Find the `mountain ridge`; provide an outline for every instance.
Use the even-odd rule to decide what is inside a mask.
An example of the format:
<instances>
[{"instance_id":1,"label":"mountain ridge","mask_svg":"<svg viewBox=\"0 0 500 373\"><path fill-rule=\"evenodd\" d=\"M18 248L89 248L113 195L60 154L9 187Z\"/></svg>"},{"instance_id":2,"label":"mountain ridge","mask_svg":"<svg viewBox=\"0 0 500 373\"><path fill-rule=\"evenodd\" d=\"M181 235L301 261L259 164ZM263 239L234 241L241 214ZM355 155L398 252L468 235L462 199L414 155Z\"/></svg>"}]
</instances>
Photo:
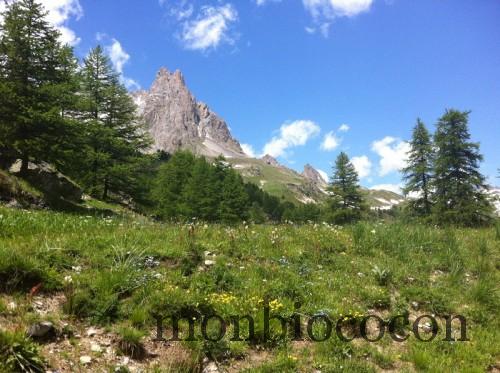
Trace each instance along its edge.
<instances>
[{"instance_id":1,"label":"mountain ridge","mask_svg":"<svg viewBox=\"0 0 500 373\"><path fill-rule=\"evenodd\" d=\"M139 112L148 125L148 129L153 139L152 150L162 150L172 153L181 149L189 149L196 154L213 157L221 154L225 156L245 156L239 142L233 138L225 121L218 116L204 103L196 100L185 84L184 75L178 70L171 72L162 66L149 90L142 90L131 93Z\"/></svg>"},{"instance_id":2,"label":"mountain ridge","mask_svg":"<svg viewBox=\"0 0 500 373\"><path fill-rule=\"evenodd\" d=\"M132 97L138 108L138 112L148 124L148 130L153 140L151 151L161 150L172 153L178 150L188 150L197 155L214 158L222 154L242 176L247 181L253 182L271 194L292 202L319 203L328 196L327 188L328 184L313 166L306 164L302 174L283 165L268 153L261 158L252 158L244 153L238 140L233 137L226 122L211 110L207 104L197 100L187 87L183 74L178 70L171 72L163 66L158 72L149 90L141 90L131 93ZM377 191L366 190L372 207L386 209L402 202L404 198L392 192L380 191L386 197L376 197ZM393 193L387 200L385 193Z\"/></svg>"}]
</instances>

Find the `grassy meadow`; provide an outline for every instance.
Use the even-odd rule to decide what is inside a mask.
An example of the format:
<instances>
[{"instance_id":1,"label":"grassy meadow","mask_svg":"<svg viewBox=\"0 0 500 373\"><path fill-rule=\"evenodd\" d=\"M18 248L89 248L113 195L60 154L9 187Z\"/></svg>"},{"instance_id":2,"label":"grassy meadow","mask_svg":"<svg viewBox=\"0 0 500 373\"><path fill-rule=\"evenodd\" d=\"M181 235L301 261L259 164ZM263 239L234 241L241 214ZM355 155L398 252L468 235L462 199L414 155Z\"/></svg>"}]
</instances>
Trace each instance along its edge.
<instances>
[{"instance_id":1,"label":"grassy meadow","mask_svg":"<svg viewBox=\"0 0 500 373\"><path fill-rule=\"evenodd\" d=\"M246 225L162 224L129 213L110 217L0 208L0 371L14 371L22 366L38 371L124 371L189 372L207 370L207 362L215 364L219 372L366 372L381 371L482 372L500 370L500 332L498 314L500 307L500 231L493 229L451 229L396 223L363 223L342 227L319 224ZM346 331L355 337L352 342L342 342L334 333L326 342L313 342L306 337L307 315L328 315L333 321L351 314L358 318L371 313L387 320L396 315L408 315L411 321L423 314L435 315L438 321L442 316L459 314L466 317L468 342L446 342L441 321L437 337L431 342L421 342L410 332L411 326L398 326L398 335L410 334L405 343L394 342L387 333L380 341L371 344L359 336L353 323ZM230 341L234 330L229 326L225 337L219 341L153 342L156 328L153 314L174 315L195 319L195 334L200 337L200 316L209 312L216 313L224 318L234 315L253 315L256 338L252 342ZM302 342L279 338L279 323L271 322L272 337L266 341L262 335L263 324L262 307L267 301L272 315L292 316L295 302L301 302L300 312L305 337ZM34 342L23 336L31 324L51 320L58 334L52 341ZM323 323L317 323L312 330L319 335L326 331ZM216 324L210 323L208 333L217 334ZM246 335L249 329L242 322L240 335ZM187 336L187 322L183 322L181 336ZM166 321L165 337L171 335Z\"/></svg>"}]
</instances>

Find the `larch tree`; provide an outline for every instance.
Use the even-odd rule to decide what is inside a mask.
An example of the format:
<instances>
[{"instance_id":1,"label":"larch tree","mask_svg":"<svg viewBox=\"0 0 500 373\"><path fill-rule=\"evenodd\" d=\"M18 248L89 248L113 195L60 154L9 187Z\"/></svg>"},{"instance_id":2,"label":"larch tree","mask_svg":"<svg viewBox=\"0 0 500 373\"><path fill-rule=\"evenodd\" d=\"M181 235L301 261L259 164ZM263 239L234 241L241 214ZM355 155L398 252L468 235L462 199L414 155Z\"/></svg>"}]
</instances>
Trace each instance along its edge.
<instances>
[{"instance_id":1,"label":"larch tree","mask_svg":"<svg viewBox=\"0 0 500 373\"><path fill-rule=\"evenodd\" d=\"M431 213L432 201L431 203L432 191L432 179L434 151L431 136L423 122L417 118L417 123L413 130L412 139L410 142L410 150L408 153L408 165L403 170L405 185L403 191L406 196L414 194L409 204L411 211L417 215L423 216L427 216Z\"/></svg>"},{"instance_id":2,"label":"larch tree","mask_svg":"<svg viewBox=\"0 0 500 373\"><path fill-rule=\"evenodd\" d=\"M439 222L457 224L469 226L481 225L489 222L492 217L492 206L485 192L486 190L485 179L478 168L483 158L479 151L479 144L472 142L468 127L469 112L463 112L455 110L447 110L438 122L434 140L437 151L435 163L435 176L433 184L435 191L435 205L433 209L435 218Z\"/></svg>"},{"instance_id":3,"label":"larch tree","mask_svg":"<svg viewBox=\"0 0 500 373\"><path fill-rule=\"evenodd\" d=\"M336 223L347 223L360 219L364 210L367 208L364 199L363 194L359 185L359 177L353 165L350 161L346 153L342 152L337 156L330 185L328 189L331 194L329 201L331 220Z\"/></svg>"},{"instance_id":4,"label":"larch tree","mask_svg":"<svg viewBox=\"0 0 500 373\"><path fill-rule=\"evenodd\" d=\"M47 161L57 165L68 161L68 151L77 143L73 118L67 114L74 109L77 85L75 80L77 64L71 48L60 43L60 32L50 25L46 18L47 14L42 5L33 0L19 0L8 4L0 30L0 153L4 159L21 159L21 173L26 172L29 161Z\"/></svg>"},{"instance_id":5,"label":"larch tree","mask_svg":"<svg viewBox=\"0 0 500 373\"><path fill-rule=\"evenodd\" d=\"M135 176L141 156L141 152L147 149L151 143L144 126L137 114L136 107L126 88L121 83L119 77L101 47L97 45L85 59L81 73L81 101L80 118L84 124L87 141L87 167L82 174L82 179L85 185L93 194L106 199L110 191L117 192L133 192Z\"/></svg>"}]
</instances>

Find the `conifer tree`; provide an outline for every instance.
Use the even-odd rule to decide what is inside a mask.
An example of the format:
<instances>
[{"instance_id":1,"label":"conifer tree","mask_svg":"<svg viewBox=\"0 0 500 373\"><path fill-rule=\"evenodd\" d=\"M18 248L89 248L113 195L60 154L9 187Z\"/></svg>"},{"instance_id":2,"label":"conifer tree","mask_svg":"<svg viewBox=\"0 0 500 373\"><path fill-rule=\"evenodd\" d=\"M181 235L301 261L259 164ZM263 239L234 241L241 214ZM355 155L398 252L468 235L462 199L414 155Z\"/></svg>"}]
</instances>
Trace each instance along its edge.
<instances>
[{"instance_id":1,"label":"conifer tree","mask_svg":"<svg viewBox=\"0 0 500 373\"><path fill-rule=\"evenodd\" d=\"M82 85L81 90L82 97L80 117L85 126L87 141L87 166L80 176L83 182L92 193L106 199L109 191L133 193L134 186L134 175L140 166L141 152L149 146L150 142L143 125L136 113L136 106L124 86L120 83L118 74L114 71L108 58L101 47L97 45L85 59L81 74Z\"/></svg>"},{"instance_id":2,"label":"conifer tree","mask_svg":"<svg viewBox=\"0 0 500 373\"><path fill-rule=\"evenodd\" d=\"M19 0L8 4L0 31L0 151L5 158L20 158L22 162L21 171L25 173L29 161L46 161L58 164L67 161L67 152L77 142L74 123L67 113L73 109L76 88L75 79L77 65L71 48L60 43L60 33L47 22L46 13L42 6L34 0Z\"/></svg>"},{"instance_id":3,"label":"conifer tree","mask_svg":"<svg viewBox=\"0 0 500 373\"><path fill-rule=\"evenodd\" d=\"M197 158L193 167L191 175L183 189L182 198L182 202L180 206L181 213L184 217L193 218L197 218L206 221L214 221L218 220L218 211L221 193L215 168L208 163L204 158Z\"/></svg>"},{"instance_id":4,"label":"conifer tree","mask_svg":"<svg viewBox=\"0 0 500 373\"><path fill-rule=\"evenodd\" d=\"M249 200L245 190L243 181L240 175L236 171L229 169L227 171L223 181L219 211L219 215L221 220L228 223L232 223L246 219L248 215Z\"/></svg>"},{"instance_id":5,"label":"conifer tree","mask_svg":"<svg viewBox=\"0 0 500 373\"><path fill-rule=\"evenodd\" d=\"M405 195L415 193L416 197L412 199L409 206L412 211L418 215L429 215L431 211L431 187L433 160L434 157L431 136L421 119L417 119L417 123L413 130L412 139L410 143L410 150L408 154L408 165L403 170L404 175L403 179L407 183L403 189Z\"/></svg>"},{"instance_id":6,"label":"conifer tree","mask_svg":"<svg viewBox=\"0 0 500 373\"><path fill-rule=\"evenodd\" d=\"M470 141L470 135L468 127L469 112L462 112L455 110L447 110L438 122L434 140L437 150L435 165L435 177L434 181L435 197L434 216L438 222L451 223L470 226L483 224L490 221L492 214L492 207L485 192L485 179L479 170L479 165L483 158L479 151L479 144Z\"/></svg>"},{"instance_id":7,"label":"conifer tree","mask_svg":"<svg viewBox=\"0 0 500 373\"><path fill-rule=\"evenodd\" d=\"M332 194L329 201L331 220L337 223L345 223L357 220L361 218L362 214L366 207L363 195L360 188L358 175L353 165L350 161L346 153L341 152L337 158L335 163L333 175L329 190Z\"/></svg>"},{"instance_id":8,"label":"conifer tree","mask_svg":"<svg viewBox=\"0 0 500 373\"><path fill-rule=\"evenodd\" d=\"M178 151L164 164L160 168L152 192L152 197L156 204L157 208L157 214L164 219L173 219L180 216L180 207L182 200L183 189L191 176L192 169L195 162L195 158L191 153L183 151Z\"/></svg>"}]
</instances>

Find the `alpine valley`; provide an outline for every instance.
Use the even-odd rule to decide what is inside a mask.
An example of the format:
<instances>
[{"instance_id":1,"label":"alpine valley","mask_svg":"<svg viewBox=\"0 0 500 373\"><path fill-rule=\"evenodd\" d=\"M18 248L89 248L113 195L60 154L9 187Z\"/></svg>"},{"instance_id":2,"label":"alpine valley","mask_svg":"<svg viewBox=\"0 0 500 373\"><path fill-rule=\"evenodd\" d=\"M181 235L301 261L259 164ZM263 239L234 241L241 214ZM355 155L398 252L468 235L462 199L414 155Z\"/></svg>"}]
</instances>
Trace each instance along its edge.
<instances>
[{"instance_id":1,"label":"alpine valley","mask_svg":"<svg viewBox=\"0 0 500 373\"><path fill-rule=\"evenodd\" d=\"M134 91L132 95L140 113L146 122L153 141L152 151L162 150L171 153L181 149L209 158L214 158L221 155L248 181L255 183L267 192L290 202L317 203L323 201L327 195L327 182L312 165L306 164L301 174L281 164L269 154L259 158L253 158L245 154L238 140L233 137L226 122L210 109L207 104L197 101L186 85L185 78L179 70L172 72L165 68L161 68L149 90ZM386 210L403 202L404 198L399 194L385 190L363 189L367 200L372 209Z\"/></svg>"}]
</instances>

